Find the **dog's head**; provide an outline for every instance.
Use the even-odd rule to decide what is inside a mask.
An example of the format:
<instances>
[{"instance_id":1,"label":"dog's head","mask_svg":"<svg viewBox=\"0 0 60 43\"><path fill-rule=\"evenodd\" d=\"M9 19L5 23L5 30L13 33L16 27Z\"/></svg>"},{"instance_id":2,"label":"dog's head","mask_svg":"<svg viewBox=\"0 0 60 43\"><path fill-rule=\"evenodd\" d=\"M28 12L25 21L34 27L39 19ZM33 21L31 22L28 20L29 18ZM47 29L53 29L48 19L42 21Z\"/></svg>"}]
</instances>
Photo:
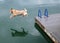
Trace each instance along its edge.
<instances>
[{"instance_id":1,"label":"dog's head","mask_svg":"<svg viewBox=\"0 0 60 43\"><path fill-rule=\"evenodd\" d=\"M13 14L13 10L12 12L13 8L11 8L10 11L11 14Z\"/></svg>"}]
</instances>

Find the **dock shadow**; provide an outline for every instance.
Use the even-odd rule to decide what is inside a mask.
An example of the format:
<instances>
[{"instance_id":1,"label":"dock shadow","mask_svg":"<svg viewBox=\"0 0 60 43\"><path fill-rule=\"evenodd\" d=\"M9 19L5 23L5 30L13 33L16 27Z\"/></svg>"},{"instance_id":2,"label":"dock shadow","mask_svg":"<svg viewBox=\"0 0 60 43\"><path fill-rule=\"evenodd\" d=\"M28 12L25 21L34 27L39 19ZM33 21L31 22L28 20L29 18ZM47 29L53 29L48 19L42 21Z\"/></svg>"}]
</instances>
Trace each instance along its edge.
<instances>
[{"instance_id":1,"label":"dock shadow","mask_svg":"<svg viewBox=\"0 0 60 43\"><path fill-rule=\"evenodd\" d=\"M54 43L51 39L43 30L36 22L34 25L34 26L42 35L47 41L49 43Z\"/></svg>"},{"instance_id":2,"label":"dock shadow","mask_svg":"<svg viewBox=\"0 0 60 43\"><path fill-rule=\"evenodd\" d=\"M10 30L12 30L11 34L13 38L14 37L24 37L28 34L28 30L27 33L24 29L24 28L21 27L22 31L22 32L16 30L11 28Z\"/></svg>"}]
</instances>

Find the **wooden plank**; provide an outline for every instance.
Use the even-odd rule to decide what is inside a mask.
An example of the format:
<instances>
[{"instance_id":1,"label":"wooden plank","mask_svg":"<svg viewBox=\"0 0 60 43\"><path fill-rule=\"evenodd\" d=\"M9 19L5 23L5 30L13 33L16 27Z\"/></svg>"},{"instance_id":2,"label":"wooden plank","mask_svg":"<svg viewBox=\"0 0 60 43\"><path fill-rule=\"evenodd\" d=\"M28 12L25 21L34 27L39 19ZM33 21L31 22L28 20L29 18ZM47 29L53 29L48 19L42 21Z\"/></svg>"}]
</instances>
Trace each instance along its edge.
<instances>
[{"instance_id":1,"label":"wooden plank","mask_svg":"<svg viewBox=\"0 0 60 43\"><path fill-rule=\"evenodd\" d=\"M37 23L46 33L55 43L59 43L60 41L60 33L59 35L60 31L60 14L50 14L52 15L48 15L50 16L48 17L43 16L42 18L38 17L35 18L35 23Z\"/></svg>"}]
</instances>

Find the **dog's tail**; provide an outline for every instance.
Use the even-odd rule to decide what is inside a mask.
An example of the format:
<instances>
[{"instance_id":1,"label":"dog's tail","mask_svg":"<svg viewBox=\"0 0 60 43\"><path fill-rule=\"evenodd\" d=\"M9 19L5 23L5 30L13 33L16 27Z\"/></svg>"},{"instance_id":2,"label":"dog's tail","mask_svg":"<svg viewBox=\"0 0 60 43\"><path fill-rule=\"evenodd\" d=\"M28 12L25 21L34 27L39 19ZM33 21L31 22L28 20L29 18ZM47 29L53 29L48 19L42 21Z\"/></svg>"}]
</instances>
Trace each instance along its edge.
<instances>
[{"instance_id":1,"label":"dog's tail","mask_svg":"<svg viewBox=\"0 0 60 43\"><path fill-rule=\"evenodd\" d=\"M27 9L25 7L24 10L25 11L27 12Z\"/></svg>"}]
</instances>

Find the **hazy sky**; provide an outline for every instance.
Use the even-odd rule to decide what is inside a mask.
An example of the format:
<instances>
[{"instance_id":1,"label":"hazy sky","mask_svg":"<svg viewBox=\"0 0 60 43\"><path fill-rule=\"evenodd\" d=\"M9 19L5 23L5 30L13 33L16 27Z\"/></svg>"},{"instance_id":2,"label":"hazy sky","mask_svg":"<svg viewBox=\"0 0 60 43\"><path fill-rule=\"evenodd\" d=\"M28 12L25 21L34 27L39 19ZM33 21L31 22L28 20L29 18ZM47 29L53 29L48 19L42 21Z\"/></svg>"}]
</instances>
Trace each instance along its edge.
<instances>
[{"instance_id":1,"label":"hazy sky","mask_svg":"<svg viewBox=\"0 0 60 43\"><path fill-rule=\"evenodd\" d=\"M3 2L10 1L14 3L22 5L22 4L25 5L29 5L40 4L49 4L53 3L51 4L60 3L60 0L0 0L0 2Z\"/></svg>"},{"instance_id":2,"label":"hazy sky","mask_svg":"<svg viewBox=\"0 0 60 43\"><path fill-rule=\"evenodd\" d=\"M60 0L19 0L18 2L18 0L16 1L20 4L24 3L22 4L44 4L55 3L60 3Z\"/></svg>"}]
</instances>

